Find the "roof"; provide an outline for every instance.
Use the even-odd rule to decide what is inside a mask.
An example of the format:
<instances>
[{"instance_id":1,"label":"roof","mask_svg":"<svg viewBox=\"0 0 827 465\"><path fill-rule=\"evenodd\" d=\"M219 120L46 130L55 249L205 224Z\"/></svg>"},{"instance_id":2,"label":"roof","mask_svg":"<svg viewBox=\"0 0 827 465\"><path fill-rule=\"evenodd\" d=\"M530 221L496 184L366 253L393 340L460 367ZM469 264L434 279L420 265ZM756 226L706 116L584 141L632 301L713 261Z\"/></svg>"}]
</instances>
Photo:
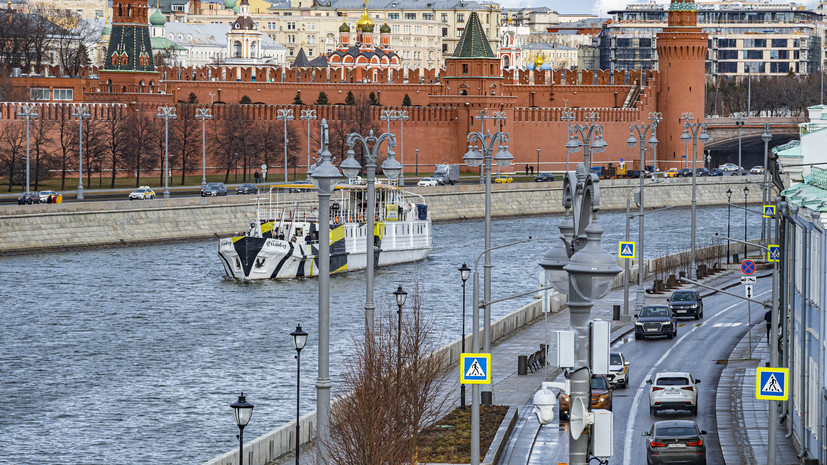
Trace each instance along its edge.
<instances>
[{"instance_id":1,"label":"roof","mask_svg":"<svg viewBox=\"0 0 827 465\"><path fill-rule=\"evenodd\" d=\"M496 58L485 34L476 11L472 11L466 23L465 27L454 52L451 58Z\"/></svg>"},{"instance_id":2,"label":"roof","mask_svg":"<svg viewBox=\"0 0 827 465\"><path fill-rule=\"evenodd\" d=\"M165 37L150 37L151 48L154 50L186 50L186 48L169 39Z\"/></svg>"},{"instance_id":3,"label":"roof","mask_svg":"<svg viewBox=\"0 0 827 465\"><path fill-rule=\"evenodd\" d=\"M805 178L805 182L794 185L784 190L782 194L788 202L798 206L803 206L811 210L821 212L827 211L827 169L820 168L816 166L811 166L810 175Z\"/></svg>"},{"instance_id":4,"label":"roof","mask_svg":"<svg viewBox=\"0 0 827 465\"><path fill-rule=\"evenodd\" d=\"M414 10L436 10L440 9L451 10L489 10L489 3L483 4L477 1L449 0L371 0L370 7L369 13L375 14L380 10L395 10L399 9ZM316 0L313 9L328 9L363 10L363 0ZM290 8L290 2L285 0L267 0L271 2L274 8L279 9Z\"/></svg>"},{"instance_id":5,"label":"roof","mask_svg":"<svg viewBox=\"0 0 827 465\"><path fill-rule=\"evenodd\" d=\"M228 27L223 24L193 24L189 23L167 22L164 28L164 33L165 37L169 38L169 33L174 35L172 41L185 47L200 46L226 47ZM286 50L284 47L265 34L261 34L261 46L262 50ZM182 35L181 39L178 38L178 34Z\"/></svg>"},{"instance_id":6,"label":"roof","mask_svg":"<svg viewBox=\"0 0 827 465\"><path fill-rule=\"evenodd\" d=\"M327 58L324 56L319 56L310 61L307 56L302 47L300 47L299 51L291 67L292 68L308 68L327 67L328 65Z\"/></svg>"}]
</instances>

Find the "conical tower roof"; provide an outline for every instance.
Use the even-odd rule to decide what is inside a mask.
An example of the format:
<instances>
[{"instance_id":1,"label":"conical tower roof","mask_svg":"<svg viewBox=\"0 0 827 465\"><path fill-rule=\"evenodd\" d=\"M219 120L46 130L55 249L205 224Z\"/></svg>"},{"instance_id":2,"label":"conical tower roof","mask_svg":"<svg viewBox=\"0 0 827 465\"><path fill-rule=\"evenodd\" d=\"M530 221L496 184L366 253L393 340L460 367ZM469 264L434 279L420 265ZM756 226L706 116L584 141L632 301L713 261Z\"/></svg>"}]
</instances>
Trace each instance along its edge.
<instances>
[{"instance_id":1,"label":"conical tower roof","mask_svg":"<svg viewBox=\"0 0 827 465\"><path fill-rule=\"evenodd\" d=\"M496 58L492 50L484 31L476 11L473 11L469 16L464 30L460 38L452 58Z\"/></svg>"}]
</instances>

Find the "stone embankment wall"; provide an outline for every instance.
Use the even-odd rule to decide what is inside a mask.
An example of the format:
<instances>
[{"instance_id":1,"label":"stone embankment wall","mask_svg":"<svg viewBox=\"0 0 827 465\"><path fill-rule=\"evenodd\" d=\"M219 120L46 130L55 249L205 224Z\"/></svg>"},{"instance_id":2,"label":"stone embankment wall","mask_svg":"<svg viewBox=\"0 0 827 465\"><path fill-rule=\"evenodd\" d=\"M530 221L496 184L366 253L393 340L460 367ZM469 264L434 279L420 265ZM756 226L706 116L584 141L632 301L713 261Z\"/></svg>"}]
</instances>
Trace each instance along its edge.
<instances>
[{"instance_id":1,"label":"stone embankment wall","mask_svg":"<svg viewBox=\"0 0 827 465\"><path fill-rule=\"evenodd\" d=\"M251 219L255 217L255 198L246 196L229 196L221 198L176 198L147 201L109 201L0 207L0 253L14 253L31 251L216 237L247 230ZM492 214L497 217L556 213L561 212L562 182L547 183L518 183L493 185L492 194ZM481 184L428 188L413 188L409 189L422 195L434 221L448 221L484 217L484 189ZM646 207L689 205L691 197L691 179L668 179L646 188ZM721 178L698 178L697 205L726 204L726 190L741 191L746 178L725 177ZM600 207L604 210L625 209L627 193L638 186L639 180L605 180L600 182ZM756 193L755 202L761 200Z\"/></svg>"}]
</instances>

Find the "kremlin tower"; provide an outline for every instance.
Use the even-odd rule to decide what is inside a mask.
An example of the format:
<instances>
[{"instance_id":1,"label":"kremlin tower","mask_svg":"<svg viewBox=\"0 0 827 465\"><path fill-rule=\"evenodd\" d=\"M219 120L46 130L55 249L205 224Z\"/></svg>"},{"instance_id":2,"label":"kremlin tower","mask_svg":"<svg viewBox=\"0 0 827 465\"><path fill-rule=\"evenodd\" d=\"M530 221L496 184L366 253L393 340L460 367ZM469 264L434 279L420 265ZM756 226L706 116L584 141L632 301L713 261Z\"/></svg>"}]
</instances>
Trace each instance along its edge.
<instances>
[{"instance_id":1,"label":"kremlin tower","mask_svg":"<svg viewBox=\"0 0 827 465\"><path fill-rule=\"evenodd\" d=\"M104 69L100 71L101 87L110 92L153 92L157 87L159 76L155 69L154 61L151 48L148 15L148 5L147 0L114 0L112 7L113 15L109 43L106 53Z\"/></svg>"}]
</instances>

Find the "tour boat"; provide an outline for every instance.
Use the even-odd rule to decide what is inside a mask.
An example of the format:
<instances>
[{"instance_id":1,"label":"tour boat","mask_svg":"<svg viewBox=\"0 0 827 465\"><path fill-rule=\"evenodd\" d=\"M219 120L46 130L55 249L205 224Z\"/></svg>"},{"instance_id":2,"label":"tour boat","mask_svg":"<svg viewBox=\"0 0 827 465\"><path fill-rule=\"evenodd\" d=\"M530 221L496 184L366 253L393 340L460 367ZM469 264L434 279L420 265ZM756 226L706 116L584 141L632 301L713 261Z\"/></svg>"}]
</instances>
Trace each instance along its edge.
<instances>
[{"instance_id":1,"label":"tour boat","mask_svg":"<svg viewBox=\"0 0 827 465\"><path fill-rule=\"evenodd\" d=\"M228 276L236 279L248 280L312 277L318 275L318 247L319 243L318 200L313 184L277 184L269 188L268 197L256 199L256 212L246 232L220 239L218 253ZM422 260L428 256L432 248L432 235L430 214L422 196L402 190L395 186L377 183L374 215L373 256L375 267ZM330 199L330 269L333 273L364 269L366 264L368 202L365 184L344 184L337 186Z\"/></svg>"}]
</instances>

